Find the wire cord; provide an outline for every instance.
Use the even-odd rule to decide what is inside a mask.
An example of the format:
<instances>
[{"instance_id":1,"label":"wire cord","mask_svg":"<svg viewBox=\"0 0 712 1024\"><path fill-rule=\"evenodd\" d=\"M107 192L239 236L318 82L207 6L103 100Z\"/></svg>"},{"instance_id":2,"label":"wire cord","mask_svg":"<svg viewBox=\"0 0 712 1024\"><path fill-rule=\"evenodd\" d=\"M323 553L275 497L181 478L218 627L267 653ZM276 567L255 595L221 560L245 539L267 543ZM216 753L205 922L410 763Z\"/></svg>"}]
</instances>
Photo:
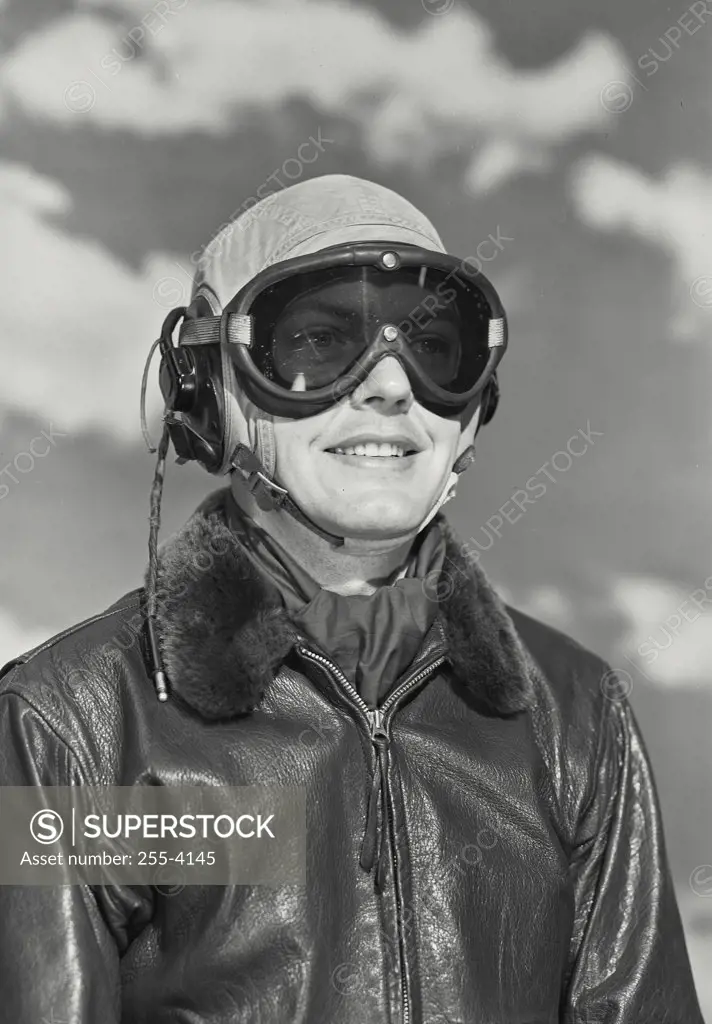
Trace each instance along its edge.
<instances>
[{"instance_id":1,"label":"wire cord","mask_svg":"<svg viewBox=\"0 0 712 1024\"><path fill-rule=\"evenodd\" d=\"M161 516L161 504L165 474L166 460L170 439L168 424L164 416L163 431L158 445L155 472L150 494L149 537L149 567L147 593L147 628L153 666L153 674L158 700L164 702L168 700L168 685L158 641L156 626L158 566L158 538Z\"/></svg>"}]
</instances>

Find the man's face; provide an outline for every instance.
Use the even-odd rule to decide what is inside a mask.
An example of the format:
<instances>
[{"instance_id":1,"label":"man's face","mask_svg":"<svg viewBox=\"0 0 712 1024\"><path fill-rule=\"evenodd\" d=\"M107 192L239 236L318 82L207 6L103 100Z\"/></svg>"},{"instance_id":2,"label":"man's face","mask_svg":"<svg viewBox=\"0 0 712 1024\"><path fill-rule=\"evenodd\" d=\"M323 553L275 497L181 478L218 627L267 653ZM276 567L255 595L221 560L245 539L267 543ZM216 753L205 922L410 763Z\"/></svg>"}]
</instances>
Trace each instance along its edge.
<instances>
[{"instance_id":1,"label":"man's face","mask_svg":"<svg viewBox=\"0 0 712 1024\"><path fill-rule=\"evenodd\" d=\"M405 538L414 532L439 497L458 455L473 442L480 414L479 398L460 417L444 418L428 411L415 400L407 375L396 358L388 356L380 360L363 383L331 409L300 420L275 417L276 476L300 508L320 527L338 535L367 539ZM403 438L402 447L416 453L404 456L339 454L332 449L356 444L355 438Z\"/></svg>"}]
</instances>

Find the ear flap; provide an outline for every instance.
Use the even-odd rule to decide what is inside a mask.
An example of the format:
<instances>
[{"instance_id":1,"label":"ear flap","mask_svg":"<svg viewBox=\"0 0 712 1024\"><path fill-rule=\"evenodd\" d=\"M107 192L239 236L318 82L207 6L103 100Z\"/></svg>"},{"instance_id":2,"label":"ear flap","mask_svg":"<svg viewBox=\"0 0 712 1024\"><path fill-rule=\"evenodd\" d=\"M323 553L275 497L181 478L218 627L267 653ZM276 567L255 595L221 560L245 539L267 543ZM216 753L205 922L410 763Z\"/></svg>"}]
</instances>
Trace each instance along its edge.
<instances>
[{"instance_id":1,"label":"ear flap","mask_svg":"<svg viewBox=\"0 0 712 1024\"><path fill-rule=\"evenodd\" d=\"M231 461L232 455L239 443L244 443L248 440L247 435L248 428L246 419L237 398L238 383L236 377L233 362L224 346L220 354L221 365L222 396L224 413L223 428L223 461L219 471L223 474L229 473L233 467Z\"/></svg>"},{"instance_id":2,"label":"ear flap","mask_svg":"<svg viewBox=\"0 0 712 1024\"><path fill-rule=\"evenodd\" d=\"M499 401L500 392L496 373L495 372L485 388L485 394L483 398L483 413L479 424L483 426L489 423L493 417L497 408Z\"/></svg>"}]
</instances>

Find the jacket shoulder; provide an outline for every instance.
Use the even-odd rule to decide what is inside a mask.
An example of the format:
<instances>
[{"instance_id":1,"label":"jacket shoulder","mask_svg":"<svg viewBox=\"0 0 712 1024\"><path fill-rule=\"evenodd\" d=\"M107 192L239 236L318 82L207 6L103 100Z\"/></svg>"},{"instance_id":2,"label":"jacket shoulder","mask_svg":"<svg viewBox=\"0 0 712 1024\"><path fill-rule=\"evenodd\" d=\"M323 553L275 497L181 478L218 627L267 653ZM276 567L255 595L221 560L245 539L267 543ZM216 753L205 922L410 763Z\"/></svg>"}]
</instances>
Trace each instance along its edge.
<instances>
[{"instance_id":1,"label":"jacket shoulder","mask_svg":"<svg viewBox=\"0 0 712 1024\"><path fill-rule=\"evenodd\" d=\"M631 712L628 704L629 678L628 673L614 670L605 660L566 634L515 609L507 608L508 613L520 640L534 664L536 697L532 711L532 718L541 753L558 788L560 804L568 809L567 818L574 837L587 808L597 814L615 788L626 731L629 727Z\"/></svg>"},{"instance_id":2,"label":"jacket shoulder","mask_svg":"<svg viewBox=\"0 0 712 1024\"><path fill-rule=\"evenodd\" d=\"M552 626L507 605L507 612L521 641L539 666L553 687L564 692L573 690L581 691L592 685L599 692L601 678L612 671L604 659L571 637Z\"/></svg>"},{"instance_id":3,"label":"jacket shoulder","mask_svg":"<svg viewBox=\"0 0 712 1024\"><path fill-rule=\"evenodd\" d=\"M5 663L0 668L0 693L4 688L5 679L15 668L33 663L38 669L44 660L55 656L60 658L70 656L80 647L85 649L95 645L101 645L106 639L120 630L124 620L130 619L133 614L140 610L143 589L138 587L122 596L105 610L68 627L27 651L19 654Z\"/></svg>"},{"instance_id":4,"label":"jacket shoulder","mask_svg":"<svg viewBox=\"0 0 712 1024\"><path fill-rule=\"evenodd\" d=\"M110 713L121 699L122 683L145 673L142 633L142 587L125 594L105 610L64 630L30 650L10 660L0 670L0 698L14 695L28 704L49 723L63 733L62 724L76 723L83 710Z\"/></svg>"},{"instance_id":5,"label":"jacket shoulder","mask_svg":"<svg viewBox=\"0 0 712 1024\"><path fill-rule=\"evenodd\" d=\"M536 704L540 711L550 719L556 718L563 730L580 735L582 744L594 752L604 728L604 722L614 710L623 711L627 705L627 697L630 689L628 673L615 670L604 659L561 631L511 607L506 608L521 643L538 670L535 674Z\"/></svg>"}]
</instances>

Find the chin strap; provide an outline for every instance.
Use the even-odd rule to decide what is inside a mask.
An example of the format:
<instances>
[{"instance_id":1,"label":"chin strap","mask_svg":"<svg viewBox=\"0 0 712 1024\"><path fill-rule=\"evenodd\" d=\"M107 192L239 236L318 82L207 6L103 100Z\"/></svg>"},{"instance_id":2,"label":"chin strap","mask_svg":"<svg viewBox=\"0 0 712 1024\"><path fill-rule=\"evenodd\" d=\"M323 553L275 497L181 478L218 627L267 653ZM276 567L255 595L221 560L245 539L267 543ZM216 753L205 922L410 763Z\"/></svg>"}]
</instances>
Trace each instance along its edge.
<instances>
[{"instance_id":1,"label":"chin strap","mask_svg":"<svg viewBox=\"0 0 712 1024\"><path fill-rule=\"evenodd\" d=\"M290 514L299 522L336 546L344 546L345 539L322 529L304 514L290 497L287 490L274 482L265 471L264 467L255 454L245 444L239 443L233 452L230 461L233 466L247 476L246 484L262 511L282 509ZM416 532L420 533L436 515L444 504L455 496L459 477L475 460L475 445L470 445L458 458L455 462L447 482L438 500L418 527Z\"/></svg>"},{"instance_id":2,"label":"chin strap","mask_svg":"<svg viewBox=\"0 0 712 1024\"><path fill-rule=\"evenodd\" d=\"M246 484L261 509L267 511L282 509L290 514L301 523L336 546L343 546L345 538L329 533L310 520L299 508L290 497L287 490L274 482L265 471L264 466L253 452L244 443L239 443L233 452L230 461L233 466L247 475Z\"/></svg>"},{"instance_id":3,"label":"chin strap","mask_svg":"<svg viewBox=\"0 0 712 1024\"><path fill-rule=\"evenodd\" d=\"M440 510L442 506L456 496L459 476L475 461L475 444L468 446L455 462L448 480L438 500L430 511L418 526L417 533L421 532L430 522Z\"/></svg>"}]
</instances>

